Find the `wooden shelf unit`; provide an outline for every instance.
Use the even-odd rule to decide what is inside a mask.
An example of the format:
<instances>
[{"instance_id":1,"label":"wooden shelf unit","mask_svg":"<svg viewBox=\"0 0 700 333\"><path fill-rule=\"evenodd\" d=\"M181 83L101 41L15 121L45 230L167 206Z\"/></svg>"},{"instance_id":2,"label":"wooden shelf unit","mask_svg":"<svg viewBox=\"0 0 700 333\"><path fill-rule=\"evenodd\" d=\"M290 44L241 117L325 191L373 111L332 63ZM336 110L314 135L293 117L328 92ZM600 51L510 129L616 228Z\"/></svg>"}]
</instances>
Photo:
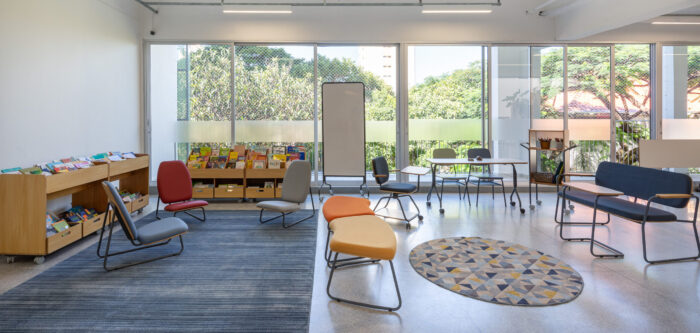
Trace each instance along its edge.
<instances>
[{"instance_id":1,"label":"wooden shelf unit","mask_svg":"<svg viewBox=\"0 0 700 333\"><path fill-rule=\"evenodd\" d=\"M147 155L138 154L136 159L107 163L98 163L92 167L49 176L39 175L7 174L0 175L0 238L0 254L9 255L31 255L39 257L50 254L101 229L108 199L100 182L107 180L112 181L119 180L121 188L143 194L143 201L148 204L148 185L149 161ZM66 230L47 237L45 220L48 200L71 196L71 205L95 209L100 215L94 218L72 226Z\"/></svg>"},{"instance_id":2,"label":"wooden shelf unit","mask_svg":"<svg viewBox=\"0 0 700 333\"><path fill-rule=\"evenodd\" d=\"M189 169L193 182L202 182L206 184L213 184L212 188L193 188L193 198L202 199L227 198L242 199L273 198L281 196L281 191L278 187L284 177L286 170L284 167L279 169ZM265 181L274 181L274 188L262 188ZM238 184L243 187L230 188L218 187L225 184ZM261 188L248 188L249 185L260 184Z\"/></svg>"}]
</instances>

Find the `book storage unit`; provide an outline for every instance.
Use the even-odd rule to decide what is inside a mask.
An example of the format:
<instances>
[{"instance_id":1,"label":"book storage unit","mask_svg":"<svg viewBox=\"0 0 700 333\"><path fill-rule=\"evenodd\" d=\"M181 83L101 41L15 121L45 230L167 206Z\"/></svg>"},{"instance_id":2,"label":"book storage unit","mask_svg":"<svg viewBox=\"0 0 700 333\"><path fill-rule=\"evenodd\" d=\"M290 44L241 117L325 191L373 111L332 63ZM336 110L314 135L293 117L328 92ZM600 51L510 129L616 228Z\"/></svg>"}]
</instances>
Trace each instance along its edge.
<instances>
[{"instance_id":1,"label":"book storage unit","mask_svg":"<svg viewBox=\"0 0 700 333\"><path fill-rule=\"evenodd\" d=\"M189 169L193 184L202 184L201 186L193 185L193 198L202 199L226 198L231 199L247 199L270 198L281 197L281 190L282 182L287 168L281 168L279 169ZM274 187L266 188L265 183L272 183Z\"/></svg>"},{"instance_id":2,"label":"book storage unit","mask_svg":"<svg viewBox=\"0 0 700 333\"><path fill-rule=\"evenodd\" d=\"M0 254L8 256L8 262L12 261L14 255L24 255L35 256L35 264L43 263L44 256L54 252L101 229L108 201L101 184L103 180L119 181L121 189L142 194L141 198L126 204L130 211L142 210L148 203L148 191L149 159L147 155L138 154L137 158L120 161L99 163L91 167L49 176L39 175L8 174L0 175L0 249ZM63 231L47 237L46 224L47 201L68 196L71 196L73 207L78 205L88 208L93 208L100 214L93 218L74 225Z\"/></svg>"}]
</instances>

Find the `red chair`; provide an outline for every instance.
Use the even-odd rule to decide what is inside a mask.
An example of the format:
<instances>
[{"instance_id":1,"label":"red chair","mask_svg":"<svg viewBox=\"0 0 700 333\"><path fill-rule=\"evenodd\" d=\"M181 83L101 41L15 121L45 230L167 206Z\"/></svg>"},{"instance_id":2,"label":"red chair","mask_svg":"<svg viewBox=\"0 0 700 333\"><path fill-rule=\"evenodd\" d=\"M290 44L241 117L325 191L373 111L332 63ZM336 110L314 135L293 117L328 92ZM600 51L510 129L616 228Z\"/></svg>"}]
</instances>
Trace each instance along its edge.
<instances>
[{"instance_id":1,"label":"red chair","mask_svg":"<svg viewBox=\"0 0 700 333\"><path fill-rule=\"evenodd\" d=\"M165 161L160 164L157 177L157 185L159 197L157 203L156 214L156 218L160 219L158 215L160 201L167 205L164 208L165 211L173 212L175 217L178 212L183 212L203 222L207 219L204 208L208 203L202 200L192 200L192 182L190 174L183 161L175 160L177 161ZM203 218L196 217L187 211L197 209L202 209Z\"/></svg>"}]
</instances>

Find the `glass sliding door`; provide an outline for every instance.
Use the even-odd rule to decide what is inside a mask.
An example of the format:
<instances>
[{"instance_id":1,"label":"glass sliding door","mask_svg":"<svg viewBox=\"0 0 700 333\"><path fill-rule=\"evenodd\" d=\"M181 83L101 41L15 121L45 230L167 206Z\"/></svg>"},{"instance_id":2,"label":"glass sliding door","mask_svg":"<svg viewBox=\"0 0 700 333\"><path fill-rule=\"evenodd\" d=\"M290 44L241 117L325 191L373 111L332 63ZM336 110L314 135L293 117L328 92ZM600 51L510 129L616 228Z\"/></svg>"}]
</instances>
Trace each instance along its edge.
<instances>
[{"instance_id":1,"label":"glass sliding door","mask_svg":"<svg viewBox=\"0 0 700 333\"><path fill-rule=\"evenodd\" d=\"M611 117L610 96L610 59L611 51L609 46L571 46L567 48L568 104L568 124L570 143L579 146L571 151L569 164L570 170L578 172L594 172L600 162L610 160Z\"/></svg>"},{"instance_id":2,"label":"glass sliding door","mask_svg":"<svg viewBox=\"0 0 700 333\"><path fill-rule=\"evenodd\" d=\"M229 145L231 141L231 60L231 48L229 44L195 44L161 45L150 45L150 76L149 89L151 170L156 170L161 161L177 159L185 161L191 148L206 144L210 146ZM152 181L157 173L152 171Z\"/></svg>"},{"instance_id":3,"label":"glass sliding door","mask_svg":"<svg viewBox=\"0 0 700 333\"><path fill-rule=\"evenodd\" d=\"M428 166L426 159L432 157L432 149L449 147L454 149L460 157L466 157L467 148L484 146L483 111L486 106L484 90L485 68L484 56L481 46L444 46L418 45L408 47L408 108L409 124L408 128L409 148L409 164Z\"/></svg>"},{"instance_id":4,"label":"glass sliding door","mask_svg":"<svg viewBox=\"0 0 700 333\"><path fill-rule=\"evenodd\" d=\"M397 100L396 95L397 75L397 46L332 46L318 45L318 90L319 120L319 132L322 125L321 94L321 85L326 82L362 82L365 86L366 152L366 170L371 171L371 159L380 156L385 156L391 169L396 168L396 120ZM319 136L319 148L322 144L320 134Z\"/></svg>"},{"instance_id":5,"label":"glass sliding door","mask_svg":"<svg viewBox=\"0 0 700 333\"><path fill-rule=\"evenodd\" d=\"M492 141L491 151L493 156L497 158L513 158L525 161L528 159L528 152L519 145L523 142L527 142L530 125L531 86L530 77L530 46L495 46L491 48L492 70L492 99L493 103L491 111ZM496 171L510 177L511 171L510 166L496 166ZM519 174L527 175L527 165L521 165L517 167Z\"/></svg>"},{"instance_id":6,"label":"glass sliding door","mask_svg":"<svg viewBox=\"0 0 700 333\"><path fill-rule=\"evenodd\" d=\"M296 145L305 147L308 161L315 161L314 139L314 46L296 45L236 45L235 47L234 64L234 81L235 143L253 147L257 146L269 148L275 145Z\"/></svg>"},{"instance_id":7,"label":"glass sliding door","mask_svg":"<svg viewBox=\"0 0 700 333\"><path fill-rule=\"evenodd\" d=\"M663 46L662 52L663 56L663 69L661 87L663 96L662 101L663 105L662 134L662 139L687 139L700 140L700 45L679 45L677 46ZM700 168L692 168L688 171L693 174L700 174Z\"/></svg>"},{"instance_id":8,"label":"glass sliding door","mask_svg":"<svg viewBox=\"0 0 700 333\"><path fill-rule=\"evenodd\" d=\"M615 136L615 160L619 163L634 165L639 165L639 140L650 138L651 82L650 46L646 44L622 44L615 46Z\"/></svg>"}]
</instances>

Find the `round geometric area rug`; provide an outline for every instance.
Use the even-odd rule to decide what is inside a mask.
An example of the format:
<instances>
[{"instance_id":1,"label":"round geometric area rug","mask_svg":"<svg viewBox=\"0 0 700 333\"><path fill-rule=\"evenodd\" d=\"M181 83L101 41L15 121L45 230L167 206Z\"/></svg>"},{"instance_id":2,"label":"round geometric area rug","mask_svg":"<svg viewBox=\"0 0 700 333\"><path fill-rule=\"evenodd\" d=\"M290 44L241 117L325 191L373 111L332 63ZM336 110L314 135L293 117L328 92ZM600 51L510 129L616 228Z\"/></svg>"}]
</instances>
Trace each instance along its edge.
<instances>
[{"instance_id":1,"label":"round geometric area rug","mask_svg":"<svg viewBox=\"0 0 700 333\"><path fill-rule=\"evenodd\" d=\"M416 272L430 281L444 288L469 297L493 303L523 306L542 306L566 303L576 298L583 290L583 279L572 267L558 259L531 248L509 242L475 237L459 237L430 240L415 247L410 254L410 262Z\"/></svg>"}]
</instances>

